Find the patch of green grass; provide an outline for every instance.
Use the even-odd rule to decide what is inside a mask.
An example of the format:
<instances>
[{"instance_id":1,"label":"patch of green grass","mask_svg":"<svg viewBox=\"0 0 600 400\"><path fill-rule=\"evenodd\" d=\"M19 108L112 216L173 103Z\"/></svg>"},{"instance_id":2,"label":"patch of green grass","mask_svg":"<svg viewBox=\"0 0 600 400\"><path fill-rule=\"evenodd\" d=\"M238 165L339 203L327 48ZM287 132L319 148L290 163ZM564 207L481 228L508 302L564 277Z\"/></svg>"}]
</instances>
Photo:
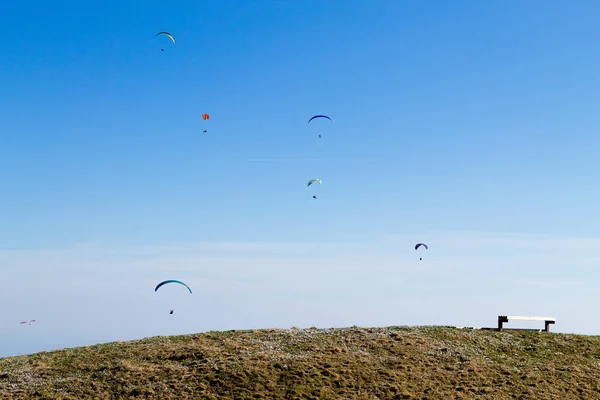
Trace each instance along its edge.
<instances>
[{"instance_id":1,"label":"patch of green grass","mask_svg":"<svg viewBox=\"0 0 600 400\"><path fill-rule=\"evenodd\" d=\"M0 359L0 399L123 399L136 398L159 399L510 399L600 399L600 337L525 331L502 332L434 327L406 327L364 328L353 327L340 329L307 329L230 331L168 337L157 337L128 342L118 342Z\"/></svg>"}]
</instances>

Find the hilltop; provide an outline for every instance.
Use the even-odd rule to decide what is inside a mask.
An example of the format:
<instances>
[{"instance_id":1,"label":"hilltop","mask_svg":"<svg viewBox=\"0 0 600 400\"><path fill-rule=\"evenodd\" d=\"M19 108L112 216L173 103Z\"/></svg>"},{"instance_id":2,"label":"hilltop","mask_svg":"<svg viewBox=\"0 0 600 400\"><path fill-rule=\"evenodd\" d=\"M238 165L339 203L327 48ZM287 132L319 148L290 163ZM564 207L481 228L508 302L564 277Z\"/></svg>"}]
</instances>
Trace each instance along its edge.
<instances>
[{"instance_id":1,"label":"hilltop","mask_svg":"<svg viewBox=\"0 0 600 400\"><path fill-rule=\"evenodd\" d=\"M527 331L510 331L502 332L435 327L353 328L338 329L301 329L229 331L167 337L156 337L126 342L116 342L0 359L0 398L89 399L119 399L136 398L159 399L503 399L513 398L534 399L600 399L600 337Z\"/></svg>"}]
</instances>

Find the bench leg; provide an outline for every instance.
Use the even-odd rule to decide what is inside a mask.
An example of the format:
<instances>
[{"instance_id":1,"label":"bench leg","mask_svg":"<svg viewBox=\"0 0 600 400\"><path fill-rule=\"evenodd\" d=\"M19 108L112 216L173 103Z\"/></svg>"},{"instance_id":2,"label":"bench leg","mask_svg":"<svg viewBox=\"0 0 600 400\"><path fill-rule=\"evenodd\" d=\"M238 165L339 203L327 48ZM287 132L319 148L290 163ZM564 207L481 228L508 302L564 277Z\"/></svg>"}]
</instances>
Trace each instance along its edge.
<instances>
[{"instance_id":1,"label":"bench leg","mask_svg":"<svg viewBox=\"0 0 600 400\"><path fill-rule=\"evenodd\" d=\"M545 332L550 332L550 324L554 323L552 322L554 321L545 321Z\"/></svg>"}]
</instances>

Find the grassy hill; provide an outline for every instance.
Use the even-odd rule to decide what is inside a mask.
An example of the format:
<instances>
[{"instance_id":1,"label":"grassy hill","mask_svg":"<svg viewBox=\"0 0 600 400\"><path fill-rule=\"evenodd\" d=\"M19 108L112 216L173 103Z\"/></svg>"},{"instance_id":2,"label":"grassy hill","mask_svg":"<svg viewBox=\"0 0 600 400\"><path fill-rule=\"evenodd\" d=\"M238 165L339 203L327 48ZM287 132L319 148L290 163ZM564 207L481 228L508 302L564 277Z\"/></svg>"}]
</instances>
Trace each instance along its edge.
<instances>
[{"instance_id":1,"label":"grassy hill","mask_svg":"<svg viewBox=\"0 0 600 400\"><path fill-rule=\"evenodd\" d=\"M507 399L600 399L600 337L527 331L501 332L434 327L353 328L339 329L308 329L231 331L169 337L157 337L128 342L118 342L0 359L0 398L89 399L120 399L137 398L160 399Z\"/></svg>"}]
</instances>

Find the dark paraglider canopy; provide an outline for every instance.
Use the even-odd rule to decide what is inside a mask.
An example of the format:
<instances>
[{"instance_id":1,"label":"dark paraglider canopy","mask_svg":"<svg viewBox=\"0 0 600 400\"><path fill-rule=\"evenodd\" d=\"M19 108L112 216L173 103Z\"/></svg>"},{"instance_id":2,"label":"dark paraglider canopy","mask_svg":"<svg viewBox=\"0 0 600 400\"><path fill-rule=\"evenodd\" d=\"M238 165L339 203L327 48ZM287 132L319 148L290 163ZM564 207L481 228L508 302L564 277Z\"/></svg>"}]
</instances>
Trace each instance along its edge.
<instances>
[{"instance_id":1,"label":"dark paraglider canopy","mask_svg":"<svg viewBox=\"0 0 600 400\"><path fill-rule=\"evenodd\" d=\"M155 288L155 292L161 287L166 284L173 283L177 283L184 286L189 290L189 291L191 295L192 291L190 287L183 282L178 280L165 280L157 285Z\"/></svg>"},{"instance_id":2,"label":"dark paraglider canopy","mask_svg":"<svg viewBox=\"0 0 600 400\"><path fill-rule=\"evenodd\" d=\"M309 123L314 119L321 118L325 118L329 120L333 123L332 119L329 117L325 115L316 115L312 117L311 117L308 122Z\"/></svg>"}]
</instances>

